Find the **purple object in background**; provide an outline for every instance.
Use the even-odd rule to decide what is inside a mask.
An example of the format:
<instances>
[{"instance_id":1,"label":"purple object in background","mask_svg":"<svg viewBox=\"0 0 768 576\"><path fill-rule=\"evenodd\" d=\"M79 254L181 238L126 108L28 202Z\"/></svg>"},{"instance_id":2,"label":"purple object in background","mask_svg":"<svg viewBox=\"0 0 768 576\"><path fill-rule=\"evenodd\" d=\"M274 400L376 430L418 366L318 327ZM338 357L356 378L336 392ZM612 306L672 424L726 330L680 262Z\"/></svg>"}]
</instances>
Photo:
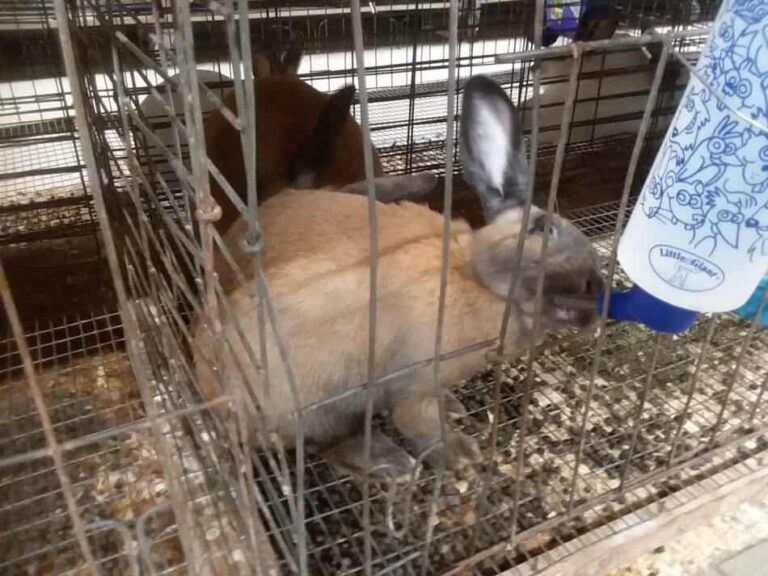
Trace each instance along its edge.
<instances>
[{"instance_id":1,"label":"purple object in background","mask_svg":"<svg viewBox=\"0 0 768 576\"><path fill-rule=\"evenodd\" d=\"M542 40L543 46L550 46L561 36L572 38L575 36L579 28L581 15L586 8L587 0L546 0L544 14L545 19Z\"/></svg>"}]
</instances>

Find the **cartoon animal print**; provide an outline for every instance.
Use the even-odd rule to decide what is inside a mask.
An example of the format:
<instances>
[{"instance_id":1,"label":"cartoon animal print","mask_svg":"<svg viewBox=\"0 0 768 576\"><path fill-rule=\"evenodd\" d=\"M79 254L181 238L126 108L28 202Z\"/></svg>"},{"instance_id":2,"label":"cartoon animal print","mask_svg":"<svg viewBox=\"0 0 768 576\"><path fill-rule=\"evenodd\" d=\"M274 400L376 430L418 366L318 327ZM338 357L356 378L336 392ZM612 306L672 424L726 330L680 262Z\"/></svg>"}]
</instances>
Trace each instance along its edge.
<instances>
[{"instance_id":1,"label":"cartoon animal print","mask_svg":"<svg viewBox=\"0 0 768 576\"><path fill-rule=\"evenodd\" d=\"M736 120L732 120L730 116L725 116L718 124L711 136L703 140L685 157L679 170L680 180L697 181L707 185L717 182L729 167L741 167L742 163L737 154L743 143L743 135Z\"/></svg>"},{"instance_id":2,"label":"cartoon animal print","mask_svg":"<svg viewBox=\"0 0 768 576\"><path fill-rule=\"evenodd\" d=\"M768 119L768 2L764 0L724 0L733 10L717 25L710 48L700 61L700 69L708 86L696 81L691 84L677 112L641 197L641 206L645 216L690 233L690 243L702 254L714 254L719 248L748 249L751 259L768 255L768 134L755 127L745 127L744 115L750 116L754 123L765 124ZM675 280L684 284L689 273L681 268Z\"/></svg>"},{"instance_id":3,"label":"cartoon animal print","mask_svg":"<svg viewBox=\"0 0 768 576\"><path fill-rule=\"evenodd\" d=\"M701 229L705 235L701 238L695 233L694 238L698 237L695 246L712 256L721 241L732 248L738 248L742 224L744 223L745 218L739 205L729 199L727 194L717 187L705 192L705 208L706 212L705 221Z\"/></svg>"},{"instance_id":4,"label":"cartoon animal print","mask_svg":"<svg viewBox=\"0 0 768 576\"><path fill-rule=\"evenodd\" d=\"M764 194L768 188L768 134L760 131L747 130L744 135L745 144L738 152L742 165L742 175L745 181L752 189L752 194Z\"/></svg>"},{"instance_id":5,"label":"cartoon animal print","mask_svg":"<svg viewBox=\"0 0 768 576\"><path fill-rule=\"evenodd\" d=\"M668 177L669 205L672 225L682 225L685 230L693 231L703 226L705 219L705 208L704 185L700 182L689 183L678 179L676 173L670 173Z\"/></svg>"},{"instance_id":6,"label":"cartoon animal print","mask_svg":"<svg viewBox=\"0 0 768 576\"><path fill-rule=\"evenodd\" d=\"M751 241L748 249L748 253L751 261L768 255L768 202L761 206L745 220L744 227L744 231L748 236Z\"/></svg>"},{"instance_id":7,"label":"cartoon animal print","mask_svg":"<svg viewBox=\"0 0 768 576\"><path fill-rule=\"evenodd\" d=\"M731 19L726 19L718 25L715 33L711 40L711 49L701 56L701 70L704 76L711 85L716 86L720 86L723 77L726 71L733 67L732 59L729 56L728 47L733 44L736 33L733 20Z\"/></svg>"},{"instance_id":8,"label":"cartoon animal print","mask_svg":"<svg viewBox=\"0 0 768 576\"><path fill-rule=\"evenodd\" d=\"M654 175L646 181L641 195L639 201L642 208L646 216L651 219L659 217L662 209L662 205L664 198L664 188L660 179Z\"/></svg>"},{"instance_id":9,"label":"cartoon animal print","mask_svg":"<svg viewBox=\"0 0 768 576\"><path fill-rule=\"evenodd\" d=\"M768 51L768 24L764 24L761 31L762 39L756 43L757 48L754 53L753 56L754 61L760 66L760 62L764 64L767 62L765 58L765 52ZM768 10L768 6L761 2L761 4L758 9L763 11ZM760 69L761 74L765 73L766 69Z\"/></svg>"},{"instance_id":10,"label":"cartoon animal print","mask_svg":"<svg viewBox=\"0 0 768 576\"><path fill-rule=\"evenodd\" d=\"M723 94L727 97L737 100L739 109L748 110L752 118L757 119L765 116L764 96L762 97L763 103L755 102L760 100L759 92L761 88L760 78L753 73L753 63L746 59L737 66L734 66L725 72L724 80L722 88Z\"/></svg>"},{"instance_id":11,"label":"cartoon animal print","mask_svg":"<svg viewBox=\"0 0 768 576\"><path fill-rule=\"evenodd\" d=\"M679 108L673 121L674 126L665 143L661 162L662 173L679 168L685 160L688 153L698 145L701 134L711 121L711 116L708 105L712 97L709 91L704 87L700 89L692 88Z\"/></svg>"},{"instance_id":12,"label":"cartoon animal print","mask_svg":"<svg viewBox=\"0 0 768 576\"><path fill-rule=\"evenodd\" d=\"M734 3L736 7L735 13L745 28L738 37L733 50L740 56L746 56L759 67L760 62L766 62L761 59L761 55L768 47L766 40L768 36L768 4L763 0L736 0ZM745 54L736 52L744 47L748 48Z\"/></svg>"},{"instance_id":13,"label":"cartoon animal print","mask_svg":"<svg viewBox=\"0 0 768 576\"><path fill-rule=\"evenodd\" d=\"M762 0L733 0L733 4L737 8L736 13L743 17L752 18L759 20L768 15L768 8Z\"/></svg>"},{"instance_id":14,"label":"cartoon animal print","mask_svg":"<svg viewBox=\"0 0 768 576\"><path fill-rule=\"evenodd\" d=\"M749 192L744 192L744 185L736 178L736 189L731 187L731 181L727 178L723 178L719 183L720 188L729 198L733 202L738 205L741 209L746 210L754 208L759 204L758 198Z\"/></svg>"},{"instance_id":15,"label":"cartoon animal print","mask_svg":"<svg viewBox=\"0 0 768 576\"><path fill-rule=\"evenodd\" d=\"M710 55L703 59L703 72L712 86L757 121L768 119L768 81L766 77L768 71L765 64L768 60L767 48L768 44L768 5L764 0L752 0L743 2L736 1L734 15L718 25ZM722 109L722 103L717 106Z\"/></svg>"},{"instance_id":16,"label":"cartoon animal print","mask_svg":"<svg viewBox=\"0 0 768 576\"><path fill-rule=\"evenodd\" d=\"M704 225L706 216L705 193L704 185L700 182L688 182L680 180L675 172L669 172L663 184L656 176L650 179L641 201L646 217L657 219L674 226L679 226L692 233L691 244L695 239L696 231Z\"/></svg>"},{"instance_id":17,"label":"cartoon animal print","mask_svg":"<svg viewBox=\"0 0 768 576\"><path fill-rule=\"evenodd\" d=\"M754 70L759 73L758 62L756 58L760 55L761 49L761 24L759 19L754 19L753 15L757 12L741 10L736 10L736 17L725 21L719 26L717 39L723 46L723 52L726 57L731 57L733 63L750 61Z\"/></svg>"}]
</instances>

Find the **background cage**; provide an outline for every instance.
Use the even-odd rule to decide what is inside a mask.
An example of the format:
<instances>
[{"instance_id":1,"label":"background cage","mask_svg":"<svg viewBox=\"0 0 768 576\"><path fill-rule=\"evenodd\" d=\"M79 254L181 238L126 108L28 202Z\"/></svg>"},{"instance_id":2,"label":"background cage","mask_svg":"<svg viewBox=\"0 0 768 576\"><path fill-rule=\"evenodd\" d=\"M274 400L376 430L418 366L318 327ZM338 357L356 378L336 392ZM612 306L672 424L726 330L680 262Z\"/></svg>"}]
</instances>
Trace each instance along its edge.
<instances>
[{"instance_id":1,"label":"background cage","mask_svg":"<svg viewBox=\"0 0 768 576\"><path fill-rule=\"evenodd\" d=\"M194 210L206 206L208 171L200 142L204 109L230 89L249 99L242 63L254 51L301 39L305 53L299 76L324 92L360 81L355 54L354 27L362 31L369 132L388 174L433 170L453 184L455 213L477 227L483 223L478 203L463 181L457 153L446 173L446 136L456 137L445 117L472 73L490 74L529 115L534 81L530 34L537 3L522 0L456 3L456 40L452 43L449 3L380 1L364 6L360 16L343 2L197 2L100 0L8 2L1 3L2 213L3 312L0 459L0 572L11 574L265 573L520 574L536 573L588 542L630 529L654 502L684 501L703 482L727 482L755 474L765 450L766 336L758 325L727 315L703 318L690 333L679 337L654 334L635 326L607 325L596 337L568 333L550 339L535 357L496 363L461 387L460 398L470 413L462 425L488 449L495 429L495 459L469 475L446 475L436 496L433 470L394 492L344 476L316 457L281 451L251 453L240 441L243 419L237 390L213 403L202 401L196 389L187 329L190 316L223 306L208 259L223 252L212 224ZM555 44L562 61L542 68L543 116L537 159L536 201L546 203L553 172L560 176L556 206L589 235L609 266L614 241L688 79L685 62L694 63L720 3L622 0L618 35L585 51L562 156L555 146L569 87L570 49L564 39ZM650 22L658 33L676 32L653 107L643 122L661 43L647 43L646 65L637 66L641 32ZM164 91L161 81L178 73L181 108L145 114L142 105ZM212 70L221 80L204 87L190 83L191 70ZM163 149L156 137L163 131L185 137ZM254 130L254 119L244 112L237 117L244 134ZM437 211L443 209L442 184L427 202ZM456 90L449 76L451 43L455 52ZM363 122L359 92L353 112Z\"/></svg>"}]
</instances>

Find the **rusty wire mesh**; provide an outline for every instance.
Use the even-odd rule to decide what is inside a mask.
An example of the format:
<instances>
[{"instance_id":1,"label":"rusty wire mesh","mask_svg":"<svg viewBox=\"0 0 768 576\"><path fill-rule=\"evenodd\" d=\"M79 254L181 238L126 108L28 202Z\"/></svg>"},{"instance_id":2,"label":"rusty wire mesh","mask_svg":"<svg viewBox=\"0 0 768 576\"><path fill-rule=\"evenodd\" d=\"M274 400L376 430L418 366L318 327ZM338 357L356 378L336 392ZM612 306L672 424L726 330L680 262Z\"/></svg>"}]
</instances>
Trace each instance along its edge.
<instances>
[{"instance_id":1,"label":"rusty wire mesh","mask_svg":"<svg viewBox=\"0 0 768 576\"><path fill-rule=\"evenodd\" d=\"M7 317L14 302L28 302L15 333L10 323L0 345L0 470L1 573L204 574L295 572L306 574L498 574L607 525L616 532L627 514L765 450L766 334L732 315L707 316L683 336L661 336L632 325L603 325L598 335L560 333L518 360L490 363L486 371L464 382L456 394L468 413L456 424L495 459L457 473L426 467L412 482L395 488L343 474L307 449L301 436L291 451L268 437L269 450L251 448L246 423L260 416L244 385L220 380L221 396L211 401L199 387L200 371L217 367L218 357L197 355L193 319L214 335L238 323L213 268L232 254L213 221L203 133L205 119L227 92L246 104L254 98L248 63L253 48L302 37L306 54L299 76L325 92L354 81L361 89L353 110L390 174L436 170L453 189L452 212L479 228L483 223L477 199L464 182L453 142L457 123L445 120L469 75L491 74L529 114L536 85L526 28L536 11L536 2L483 2L477 27L470 3L376 3L376 9L294 1L268 10L255 2L41 2L33 9L11 1L0 21L17 31L36 26L60 42L67 69L45 72L59 81L52 97L33 99L3 91L3 99L35 117L14 116L3 128L3 244L3 261L22 261L30 253L59 254L44 241L71 242L73 235L93 232L97 213L102 231L92 269L113 273L121 314L114 313L112 292L89 309L73 303L69 316L34 305L52 299L43 279L10 271L2 289ZM660 28L675 30L673 52L693 62L718 3L624 1L625 42L584 53L568 133L559 134L572 59L539 75L538 84L561 92L561 101L543 102L534 189L537 204L548 204L552 174L561 175L556 204L593 242L607 269L615 238L686 82L685 69L674 57L663 63L655 104L646 110L657 63L637 68L611 64L611 58L636 57L641 18L655 17ZM246 160L254 157L254 109L240 106L237 122ZM254 175L249 175L250 195L240 207L251 244L259 239ZM267 316L263 330L278 330L266 288L257 272L253 300ZM183 96L150 116L142 106L165 92ZM227 79L207 89L190 81L200 68ZM252 366L239 367L240 375L261 374L262 350L252 350ZM387 415L375 415L373 427L399 438ZM447 207L441 188L427 202L436 211ZM614 79L630 87L622 94L602 92ZM29 74L38 73L47 59L30 59ZM635 152L636 178L626 179ZM65 30L50 26L55 12ZM67 274L78 277L75 256ZM614 287L627 282L617 270Z\"/></svg>"}]
</instances>

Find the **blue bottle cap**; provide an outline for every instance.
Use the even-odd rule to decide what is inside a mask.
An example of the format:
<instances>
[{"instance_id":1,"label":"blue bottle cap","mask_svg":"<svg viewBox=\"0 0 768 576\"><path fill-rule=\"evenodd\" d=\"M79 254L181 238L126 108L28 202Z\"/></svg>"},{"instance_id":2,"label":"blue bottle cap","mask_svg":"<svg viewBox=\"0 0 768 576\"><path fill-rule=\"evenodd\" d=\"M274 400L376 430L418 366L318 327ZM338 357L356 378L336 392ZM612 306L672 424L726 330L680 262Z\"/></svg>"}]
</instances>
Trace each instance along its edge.
<instances>
[{"instance_id":1,"label":"blue bottle cap","mask_svg":"<svg viewBox=\"0 0 768 576\"><path fill-rule=\"evenodd\" d=\"M547 0L545 5L544 16L544 25L542 37L542 44L546 47L551 45L561 36L573 38L579 28L582 15L587 6L587 0Z\"/></svg>"},{"instance_id":2,"label":"blue bottle cap","mask_svg":"<svg viewBox=\"0 0 768 576\"><path fill-rule=\"evenodd\" d=\"M619 321L629 321L642 324L655 331L665 333L679 333L687 331L694 323L699 313L674 306L653 296L636 285L629 290L622 292L612 292L609 301L608 318ZM602 314L604 294L598 296L598 311Z\"/></svg>"}]
</instances>

